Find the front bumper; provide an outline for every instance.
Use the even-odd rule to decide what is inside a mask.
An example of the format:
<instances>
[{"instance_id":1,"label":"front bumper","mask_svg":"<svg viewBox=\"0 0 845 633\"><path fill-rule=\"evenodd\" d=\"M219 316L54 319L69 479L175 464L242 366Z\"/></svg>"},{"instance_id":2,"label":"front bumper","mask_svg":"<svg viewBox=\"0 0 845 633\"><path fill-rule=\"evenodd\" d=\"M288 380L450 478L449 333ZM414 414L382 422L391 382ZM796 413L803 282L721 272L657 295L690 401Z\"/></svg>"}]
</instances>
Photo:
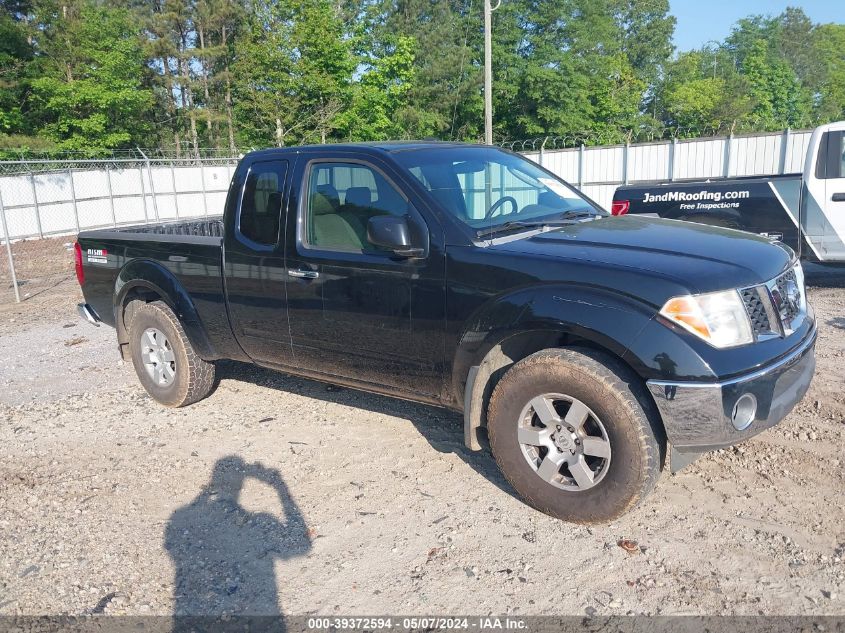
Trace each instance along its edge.
<instances>
[{"instance_id":1,"label":"front bumper","mask_svg":"<svg viewBox=\"0 0 845 633\"><path fill-rule=\"evenodd\" d=\"M815 369L814 348L817 334L814 329L797 350L772 365L728 381L711 383L678 382L649 380L647 384L661 414L669 443L672 447L672 471L677 470L703 452L732 445L745 440L779 423L801 399L809 388ZM756 402L756 410L750 423L739 419L741 412L737 412L737 402L745 395L744 403L751 401L745 394L750 394Z\"/></svg>"}]
</instances>

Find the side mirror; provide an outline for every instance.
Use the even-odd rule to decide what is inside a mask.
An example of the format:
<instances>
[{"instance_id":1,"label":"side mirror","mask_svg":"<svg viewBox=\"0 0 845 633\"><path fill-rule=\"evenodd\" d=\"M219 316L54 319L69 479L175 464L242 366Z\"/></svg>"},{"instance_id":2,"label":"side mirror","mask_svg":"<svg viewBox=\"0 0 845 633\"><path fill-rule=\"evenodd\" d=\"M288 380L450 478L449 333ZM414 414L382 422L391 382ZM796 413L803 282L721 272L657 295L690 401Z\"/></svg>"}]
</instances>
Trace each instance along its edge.
<instances>
[{"instance_id":1,"label":"side mirror","mask_svg":"<svg viewBox=\"0 0 845 633\"><path fill-rule=\"evenodd\" d=\"M412 240L411 231L406 217L401 217L389 215L382 215L369 218L367 229L367 239L373 245L387 249L400 256L407 257L418 257L424 253L424 249L412 246Z\"/></svg>"}]
</instances>

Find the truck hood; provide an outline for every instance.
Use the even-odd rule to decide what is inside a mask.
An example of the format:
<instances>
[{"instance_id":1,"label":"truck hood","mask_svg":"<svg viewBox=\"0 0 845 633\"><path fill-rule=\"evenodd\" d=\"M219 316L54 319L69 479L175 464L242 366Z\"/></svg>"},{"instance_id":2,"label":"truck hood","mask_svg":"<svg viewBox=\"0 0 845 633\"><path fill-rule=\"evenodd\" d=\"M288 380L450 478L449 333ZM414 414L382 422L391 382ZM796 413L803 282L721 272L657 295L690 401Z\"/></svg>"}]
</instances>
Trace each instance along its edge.
<instances>
[{"instance_id":1,"label":"truck hood","mask_svg":"<svg viewBox=\"0 0 845 633\"><path fill-rule=\"evenodd\" d=\"M681 221L631 216L610 216L600 219L575 223L543 232L502 237L493 241L492 249L557 259L574 260L619 268L641 270L672 280L694 292L702 292L751 286L770 280L782 272L794 258L794 252L785 245L751 233Z\"/></svg>"}]
</instances>

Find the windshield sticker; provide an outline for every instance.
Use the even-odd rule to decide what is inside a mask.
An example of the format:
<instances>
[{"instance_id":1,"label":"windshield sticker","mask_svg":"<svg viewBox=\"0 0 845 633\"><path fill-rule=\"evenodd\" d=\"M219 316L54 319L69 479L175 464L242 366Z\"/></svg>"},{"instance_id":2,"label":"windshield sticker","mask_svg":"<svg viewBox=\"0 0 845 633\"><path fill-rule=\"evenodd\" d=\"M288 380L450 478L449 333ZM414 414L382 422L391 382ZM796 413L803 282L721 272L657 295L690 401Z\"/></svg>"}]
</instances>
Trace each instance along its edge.
<instances>
[{"instance_id":1,"label":"windshield sticker","mask_svg":"<svg viewBox=\"0 0 845 633\"><path fill-rule=\"evenodd\" d=\"M552 178L538 178L539 182L556 194L564 198L569 198L573 197L571 193L563 184Z\"/></svg>"}]
</instances>

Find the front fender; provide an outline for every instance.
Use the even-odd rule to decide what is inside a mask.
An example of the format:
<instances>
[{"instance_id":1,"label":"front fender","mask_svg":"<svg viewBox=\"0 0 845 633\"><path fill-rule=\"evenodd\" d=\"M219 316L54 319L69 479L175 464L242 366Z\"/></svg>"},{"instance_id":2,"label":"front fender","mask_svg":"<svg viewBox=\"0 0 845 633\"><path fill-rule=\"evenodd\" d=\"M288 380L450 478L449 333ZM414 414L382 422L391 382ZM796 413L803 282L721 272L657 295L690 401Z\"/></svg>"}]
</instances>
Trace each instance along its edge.
<instances>
[{"instance_id":1,"label":"front fender","mask_svg":"<svg viewBox=\"0 0 845 633\"><path fill-rule=\"evenodd\" d=\"M656 313L656 309L632 297L616 292L586 285L564 284L550 284L520 289L491 299L474 312L466 321L459 336L457 348L453 362L452 388L458 402L464 402L466 380L471 367L480 365L489 352L511 336L526 332L541 332L560 333L569 338L588 341L622 357Z\"/></svg>"},{"instance_id":2,"label":"front fender","mask_svg":"<svg viewBox=\"0 0 845 633\"><path fill-rule=\"evenodd\" d=\"M115 282L113 307L119 343L124 344L128 342L128 335L123 324L122 313L125 300L129 292L141 289L156 293L174 311L195 351L203 360L213 360L219 357L210 341L204 326L190 296L172 272L154 260L146 259L134 259L124 266L120 271Z\"/></svg>"}]
</instances>

